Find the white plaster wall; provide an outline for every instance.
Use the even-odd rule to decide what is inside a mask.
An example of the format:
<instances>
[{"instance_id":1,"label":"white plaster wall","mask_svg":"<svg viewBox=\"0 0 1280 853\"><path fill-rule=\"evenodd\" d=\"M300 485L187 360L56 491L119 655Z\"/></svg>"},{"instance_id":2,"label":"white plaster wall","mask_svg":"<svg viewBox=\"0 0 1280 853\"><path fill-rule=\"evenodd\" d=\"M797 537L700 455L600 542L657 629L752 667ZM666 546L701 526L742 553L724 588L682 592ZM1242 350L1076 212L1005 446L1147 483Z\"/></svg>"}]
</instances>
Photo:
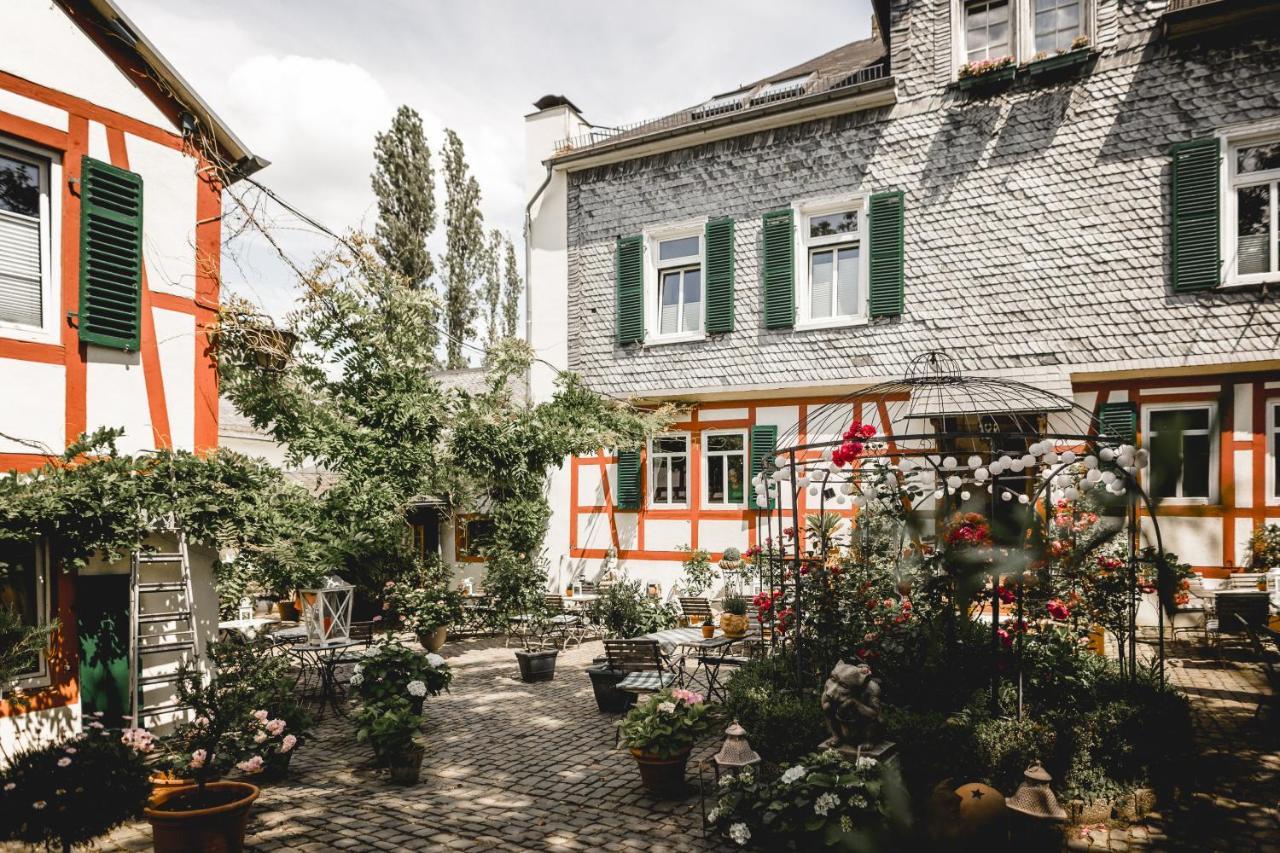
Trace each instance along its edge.
<instances>
[{"instance_id":1,"label":"white plaster wall","mask_svg":"<svg viewBox=\"0 0 1280 853\"><path fill-rule=\"evenodd\" d=\"M708 409L699 409L698 416L700 422L709 422L729 420L739 420L748 418L748 410L745 408L712 408Z\"/></svg>"},{"instance_id":2,"label":"white plaster wall","mask_svg":"<svg viewBox=\"0 0 1280 853\"><path fill-rule=\"evenodd\" d=\"M95 121L88 121L88 152L89 156L106 163L110 163L111 159L107 139L106 128L102 123Z\"/></svg>"},{"instance_id":3,"label":"white plaster wall","mask_svg":"<svg viewBox=\"0 0 1280 853\"><path fill-rule=\"evenodd\" d=\"M1233 434L1234 440L1247 441L1252 440L1254 427L1253 421L1253 387L1251 383L1241 383L1235 385L1233 398L1234 402ZM1266 425L1260 424L1255 426L1261 430Z\"/></svg>"},{"instance_id":4,"label":"white plaster wall","mask_svg":"<svg viewBox=\"0 0 1280 853\"><path fill-rule=\"evenodd\" d=\"M605 506L605 498L602 481L600 466L589 462L578 467L578 500L580 505L589 506ZM611 487L616 480L616 466L609 466Z\"/></svg>"},{"instance_id":5,"label":"white plaster wall","mask_svg":"<svg viewBox=\"0 0 1280 853\"><path fill-rule=\"evenodd\" d=\"M1248 541L1253 528L1253 520L1246 518L1235 518L1234 523L1234 544L1235 548L1234 561L1235 566L1239 567L1248 566Z\"/></svg>"},{"instance_id":6,"label":"white plaster wall","mask_svg":"<svg viewBox=\"0 0 1280 853\"><path fill-rule=\"evenodd\" d=\"M755 425L773 425L777 426L779 446L789 443L787 436L795 429L799 416L799 407L794 405L787 406L773 406L757 407ZM781 505L783 509L790 509L792 504L789 482L778 483Z\"/></svg>"},{"instance_id":7,"label":"white plaster wall","mask_svg":"<svg viewBox=\"0 0 1280 853\"><path fill-rule=\"evenodd\" d=\"M1164 516L1160 520L1160 531L1166 551L1175 553L1181 561L1195 565L1217 566L1222 563L1222 518L1201 518ZM1144 541L1148 544L1154 544L1154 535L1149 519L1143 518Z\"/></svg>"},{"instance_id":8,"label":"white plaster wall","mask_svg":"<svg viewBox=\"0 0 1280 853\"><path fill-rule=\"evenodd\" d=\"M68 115L67 111L21 95L0 89L0 110L47 126L64 132L68 130Z\"/></svg>"},{"instance_id":9,"label":"white plaster wall","mask_svg":"<svg viewBox=\"0 0 1280 853\"><path fill-rule=\"evenodd\" d=\"M668 519L646 519L645 524L645 551L673 551L682 546L689 546L692 540L691 529L691 524L688 520Z\"/></svg>"},{"instance_id":10,"label":"white plaster wall","mask_svg":"<svg viewBox=\"0 0 1280 853\"><path fill-rule=\"evenodd\" d=\"M143 245L149 288L153 291L166 292L190 298L194 296L196 265L195 242L197 180L195 159L181 152L135 136L125 136L131 170L141 175L143 180Z\"/></svg>"},{"instance_id":11,"label":"white plaster wall","mask_svg":"<svg viewBox=\"0 0 1280 853\"><path fill-rule=\"evenodd\" d=\"M635 512L621 512L615 513L614 520L618 535L619 550L638 549L639 514ZM605 520L607 525L607 517Z\"/></svg>"},{"instance_id":12,"label":"white plaster wall","mask_svg":"<svg viewBox=\"0 0 1280 853\"><path fill-rule=\"evenodd\" d=\"M65 367L58 365L0 358L0 386L7 402L0 406L0 433L33 442L59 452L65 445ZM39 452L37 448L0 436L0 453L28 453Z\"/></svg>"},{"instance_id":13,"label":"white plaster wall","mask_svg":"<svg viewBox=\"0 0 1280 853\"><path fill-rule=\"evenodd\" d=\"M195 392L195 375L196 361L194 341L195 331L195 317L189 314L161 309L153 309L153 315L171 437L174 448L194 450Z\"/></svg>"},{"instance_id":14,"label":"white plaster wall","mask_svg":"<svg viewBox=\"0 0 1280 853\"><path fill-rule=\"evenodd\" d=\"M284 469L289 467L286 461L287 452L285 447L268 438L256 438L223 432L219 436L219 446L251 457L262 458L275 467Z\"/></svg>"},{"instance_id":15,"label":"white plaster wall","mask_svg":"<svg viewBox=\"0 0 1280 853\"><path fill-rule=\"evenodd\" d=\"M166 117L56 5L48 0L5 0L4 25L0 27L0 69L34 82L81 98L159 127L172 128Z\"/></svg>"},{"instance_id":16,"label":"white plaster wall","mask_svg":"<svg viewBox=\"0 0 1280 853\"><path fill-rule=\"evenodd\" d=\"M699 523L699 531L698 540L701 548L716 553L722 552L725 548L732 546L746 551L748 544L748 522L739 520L701 519Z\"/></svg>"},{"instance_id":17,"label":"white plaster wall","mask_svg":"<svg viewBox=\"0 0 1280 853\"><path fill-rule=\"evenodd\" d=\"M0 718L0 767L6 766L5 756L14 756L20 750L25 750L65 740L81 731L81 705L78 700L73 703L55 708L24 713Z\"/></svg>"},{"instance_id":18,"label":"white plaster wall","mask_svg":"<svg viewBox=\"0 0 1280 853\"><path fill-rule=\"evenodd\" d=\"M588 549L605 549L613 546L608 513L580 513L577 517L577 542L579 548Z\"/></svg>"},{"instance_id":19,"label":"white plaster wall","mask_svg":"<svg viewBox=\"0 0 1280 853\"><path fill-rule=\"evenodd\" d=\"M1248 450L1234 450L1233 454L1234 458L1234 483L1235 503L1236 507L1253 507L1253 483L1252 452Z\"/></svg>"},{"instance_id":20,"label":"white plaster wall","mask_svg":"<svg viewBox=\"0 0 1280 853\"><path fill-rule=\"evenodd\" d=\"M154 449L154 441L140 354L90 345L87 347L86 396L87 431L91 432L98 427L122 427L126 432L117 444L122 453L135 453L144 449Z\"/></svg>"}]
</instances>

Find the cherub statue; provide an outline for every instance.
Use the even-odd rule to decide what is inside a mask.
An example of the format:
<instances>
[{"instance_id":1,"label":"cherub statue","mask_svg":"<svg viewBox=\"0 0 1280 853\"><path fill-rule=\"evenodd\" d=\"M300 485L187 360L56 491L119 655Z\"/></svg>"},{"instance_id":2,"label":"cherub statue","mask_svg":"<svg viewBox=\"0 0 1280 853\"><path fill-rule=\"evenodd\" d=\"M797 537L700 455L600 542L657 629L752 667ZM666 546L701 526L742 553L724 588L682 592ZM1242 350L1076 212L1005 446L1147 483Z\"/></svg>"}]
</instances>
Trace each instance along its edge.
<instances>
[{"instance_id":1,"label":"cherub statue","mask_svg":"<svg viewBox=\"0 0 1280 853\"><path fill-rule=\"evenodd\" d=\"M821 699L821 706L832 736L821 745L826 748L855 747L878 738L878 722L880 711L880 686L878 680L871 677L871 669L865 665L842 662L836 665L825 684Z\"/></svg>"}]
</instances>

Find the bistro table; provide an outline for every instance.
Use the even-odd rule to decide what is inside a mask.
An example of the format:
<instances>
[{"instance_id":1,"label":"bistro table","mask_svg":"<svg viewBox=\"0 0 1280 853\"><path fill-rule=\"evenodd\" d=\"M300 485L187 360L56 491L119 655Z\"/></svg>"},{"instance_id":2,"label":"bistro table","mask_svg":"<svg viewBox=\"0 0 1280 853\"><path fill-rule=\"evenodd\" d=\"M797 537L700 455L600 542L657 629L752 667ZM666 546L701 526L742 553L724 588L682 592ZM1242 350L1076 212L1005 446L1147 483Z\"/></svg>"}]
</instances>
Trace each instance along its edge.
<instances>
[{"instance_id":1,"label":"bistro table","mask_svg":"<svg viewBox=\"0 0 1280 853\"><path fill-rule=\"evenodd\" d=\"M306 641L289 645L286 652L298 661L300 669L298 683L302 684L305 695L308 671L315 672L318 677L318 689L315 695L318 705L318 717L322 719L326 704L340 716L345 716L346 712L341 701L345 695L336 677L336 666L340 661L341 653L361 644L353 639L315 643Z\"/></svg>"},{"instance_id":2,"label":"bistro table","mask_svg":"<svg viewBox=\"0 0 1280 853\"><path fill-rule=\"evenodd\" d=\"M224 637L235 633L246 640L253 640L265 634L267 628L280 622L279 617L272 616L222 621L218 623L219 636Z\"/></svg>"},{"instance_id":3,"label":"bistro table","mask_svg":"<svg viewBox=\"0 0 1280 853\"><path fill-rule=\"evenodd\" d=\"M695 663L692 671L685 671L684 666L684 655L681 659L681 671L690 687L695 684L700 671L706 688L706 696L709 700L718 698L722 703L725 699L724 688L718 678L720 668L725 662L730 648L736 643L743 641L747 637L731 638L720 633L710 638L700 637L683 643L681 647L692 652Z\"/></svg>"}]
</instances>

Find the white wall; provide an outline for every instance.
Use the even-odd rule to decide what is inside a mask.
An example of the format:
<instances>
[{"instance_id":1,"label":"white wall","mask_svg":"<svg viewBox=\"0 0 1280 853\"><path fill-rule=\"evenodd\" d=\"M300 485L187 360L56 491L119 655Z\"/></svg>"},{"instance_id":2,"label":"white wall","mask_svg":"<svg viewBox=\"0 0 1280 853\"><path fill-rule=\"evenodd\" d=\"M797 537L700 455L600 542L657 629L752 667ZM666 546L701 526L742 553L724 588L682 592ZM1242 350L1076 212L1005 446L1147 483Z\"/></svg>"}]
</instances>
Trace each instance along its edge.
<instances>
[{"instance_id":1,"label":"white wall","mask_svg":"<svg viewBox=\"0 0 1280 853\"><path fill-rule=\"evenodd\" d=\"M64 366L0 358L0 385L7 403L0 405L0 433L42 445L59 452L65 445L65 370ZM0 452L15 453L32 453L40 451L29 445L0 436Z\"/></svg>"}]
</instances>

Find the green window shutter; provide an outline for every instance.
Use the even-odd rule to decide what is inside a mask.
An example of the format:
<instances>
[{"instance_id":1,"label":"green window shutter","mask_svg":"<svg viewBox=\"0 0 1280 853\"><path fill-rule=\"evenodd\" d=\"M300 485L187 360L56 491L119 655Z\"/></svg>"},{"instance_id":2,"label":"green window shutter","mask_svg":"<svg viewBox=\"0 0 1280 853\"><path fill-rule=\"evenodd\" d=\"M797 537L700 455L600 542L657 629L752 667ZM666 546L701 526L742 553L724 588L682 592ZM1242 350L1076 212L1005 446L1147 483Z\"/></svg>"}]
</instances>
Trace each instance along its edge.
<instances>
[{"instance_id":1,"label":"green window shutter","mask_svg":"<svg viewBox=\"0 0 1280 853\"><path fill-rule=\"evenodd\" d=\"M1135 403L1130 402L1106 403L1100 407L1098 417L1099 432L1123 444L1133 445L1136 441L1137 429L1137 408Z\"/></svg>"},{"instance_id":2,"label":"green window shutter","mask_svg":"<svg viewBox=\"0 0 1280 853\"><path fill-rule=\"evenodd\" d=\"M1172 147L1172 287L1175 292L1192 292L1210 289L1219 285L1221 270L1220 228L1220 145L1216 137L1180 143Z\"/></svg>"},{"instance_id":3,"label":"green window shutter","mask_svg":"<svg viewBox=\"0 0 1280 853\"><path fill-rule=\"evenodd\" d=\"M643 244L640 235L617 239L616 280L616 325L617 343L621 345L642 342L644 337Z\"/></svg>"},{"instance_id":4,"label":"green window shutter","mask_svg":"<svg viewBox=\"0 0 1280 853\"><path fill-rule=\"evenodd\" d=\"M137 351L140 342L141 308L143 190L140 176L86 156L82 159L79 336L82 341L108 347Z\"/></svg>"},{"instance_id":5,"label":"green window shutter","mask_svg":"<svg viewBox=\"0 0 1280 853\"><path fill-rule=\"evenodd\" d=\"M902 315L904 308L904 197L901 191L873 194L869 200L869 268L869 305L871 318Z\"/></svg>"},{"instance_id":6,"label":"green window shutter","mask_svg":"<svg viewBox=\"0 0 1280 853\"><path fill-rule=\"evenodd\" d=\"M795 306L794 291L794 238L793 211L788 208L767 213L763 216L763 280L764 324L767 329L789 328L794 325Z\"/></svg>"},{"instance_id":7,"label":"green window shutter","mask_svg":"<svg viewBox=\"0 0 1280 853\"><path fill-rule=\"evenodd\" d=\"M640 453L637 449L617 452L617 491L615 503L616 508L621 509L636 510L640 508L641 500L640 477Z\"/></svg>"},{"instance_id":8,"label":"green window shutter","mask_svg":"<svg viewBox=\"0 0 1280 853\"><path fill-rule=\"evenodd\" d=\"M765 460L772 456L776 449L778 429L776 425L757 425L750 428L750 487L748 492L751 496L750 506L754 509L759 508L755 501L754 484L755 477L763 471ZM776 504L772 496L768 507L772 508Z\"/></svg>"},{"instance_id":9,"label":"green window shutter","mask_svg":"<svg viewBox=\"0 0 1280 853\"><path fill-rule=\"evenodd\" d=\"M734 220L726 217L708 221L705 228L706 298L706 331L711 334L729 333L734 329Z\"/></svg>"}]
</instances>

